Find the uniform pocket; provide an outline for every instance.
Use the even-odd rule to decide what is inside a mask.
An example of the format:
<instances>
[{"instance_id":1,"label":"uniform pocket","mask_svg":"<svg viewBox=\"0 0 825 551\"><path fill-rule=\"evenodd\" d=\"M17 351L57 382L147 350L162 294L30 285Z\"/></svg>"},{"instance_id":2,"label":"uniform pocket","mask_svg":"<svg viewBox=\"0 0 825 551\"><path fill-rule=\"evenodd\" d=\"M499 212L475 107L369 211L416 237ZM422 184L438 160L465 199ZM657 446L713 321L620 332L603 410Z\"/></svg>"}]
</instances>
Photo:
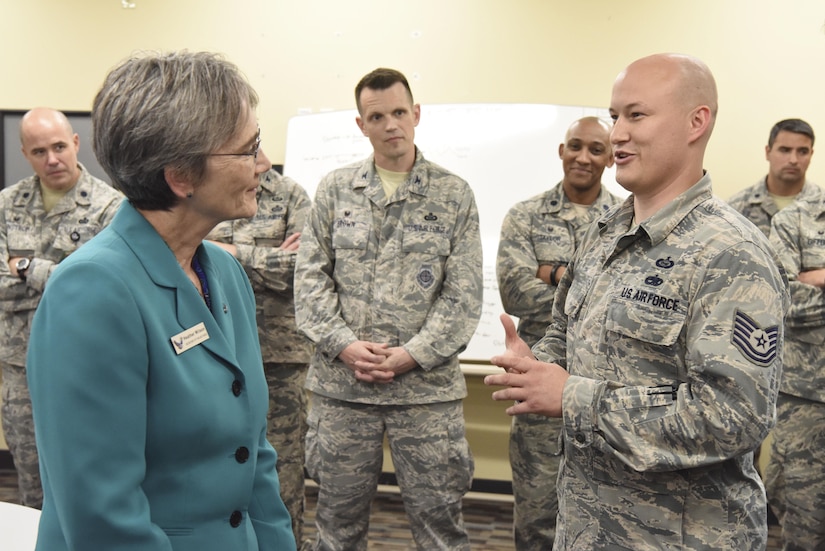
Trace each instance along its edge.
<instances>
[{"instance_id":1,"label":"uniform pocket","mask_svg":"<svg viewBox=\"0 0 825 551\"><path fill-rule=\"evenodd\" d=\"M686 312L680 308L681 300L662 297L656 297L649 303L645 303L620 300L613 301L608 308L605 329L635 340L667 347L676 343L680 335L686 319Z\"/></svg>"},{"instance_id":2,"label":"uniform pocket","mask_svg":"<svg viewBox=\"0 0 825 551\"><path fill-rule=\"evenodd\" d=\"M649 303L623 299L614 299L607 309L602 349L610 371L609 378L622 381L629 386L654 386L682 381L686 378L685 357L682 343L685 337L686 312L680 306L681 300L661 298Z\"/></svg>"},{"instance_id":3,"label":"uniform pocket","mask_svg":"<svg viewBox=\"0 0 825 551\"><path fill-rule=\"evenodd\" d=\"M566 227L551 225L542 225L540 226L531 228L531 237L536 258L539 263L550 263L567 262L572 257L575 250L575 245L572 236Z\"/></svg>"},{"instance_id":4,"label":"uniform pocket","mask_svg":"<svg viewBox=\"0 0 825 551\"><path fill-rule=\"evenodd\" d=\"M406 254L413 253L421 253L421 254L434 257L438 256L445 257L450 255L450 242L448 236L427 232L405 231L402 238L402 252Z\"/></svg>"},{"instance_id":5,"label":"uniform pocket","mask_svg":"<svg viewBox=\"0 0 825 551\"><path fill-rule=\"evenodd\" d=\"M336 210L333 222L332 235L332 247L337 250L356 249L361 250L366 249L368 243L371 224L370 223L369 210L361 208L343 207Z\"/></svg>"}]
</instances>

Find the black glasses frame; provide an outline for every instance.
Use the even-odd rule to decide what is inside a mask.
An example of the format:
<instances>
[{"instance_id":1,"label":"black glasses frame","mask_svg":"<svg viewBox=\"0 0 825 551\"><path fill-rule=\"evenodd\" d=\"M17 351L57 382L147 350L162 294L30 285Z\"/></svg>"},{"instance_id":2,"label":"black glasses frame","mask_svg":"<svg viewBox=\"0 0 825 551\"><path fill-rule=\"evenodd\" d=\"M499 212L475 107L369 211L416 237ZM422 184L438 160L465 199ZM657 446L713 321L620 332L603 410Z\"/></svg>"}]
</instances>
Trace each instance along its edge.
<instances>
[{"instance_id":1,"label":"black glasses frame","mask_svg":"<svg viewBox=\"0 0 825 551\"><path fill-rule=\"evenodd\" d=\"M260 150L261 140L260 132L260 128L258 128L255 139L255 144L254 151L241 153L210 153L206 156L242 156L253 157L254 160L257 160L257 157Z\"/></svg>"}]
</instances>

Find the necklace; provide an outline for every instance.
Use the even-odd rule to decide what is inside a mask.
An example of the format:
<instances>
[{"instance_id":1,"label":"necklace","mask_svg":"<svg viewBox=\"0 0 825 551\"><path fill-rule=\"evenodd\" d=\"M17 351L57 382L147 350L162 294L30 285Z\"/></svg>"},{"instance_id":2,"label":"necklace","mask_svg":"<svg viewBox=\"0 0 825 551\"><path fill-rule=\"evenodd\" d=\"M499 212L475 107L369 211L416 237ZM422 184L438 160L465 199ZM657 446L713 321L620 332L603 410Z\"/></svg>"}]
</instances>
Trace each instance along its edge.
<instances>
[{"instance_id":1,"label":"necklace","mask_svg":"<svg viewBox=\"0 0 825 551\"><path fill-rule=\"evenodd\" d=\"M192 266L199 280L201 285L203 298L210 311L212 311L212 304L206 275L200 263L197 255L194 255L192 262Z\"/></svg>"}]
</instances>

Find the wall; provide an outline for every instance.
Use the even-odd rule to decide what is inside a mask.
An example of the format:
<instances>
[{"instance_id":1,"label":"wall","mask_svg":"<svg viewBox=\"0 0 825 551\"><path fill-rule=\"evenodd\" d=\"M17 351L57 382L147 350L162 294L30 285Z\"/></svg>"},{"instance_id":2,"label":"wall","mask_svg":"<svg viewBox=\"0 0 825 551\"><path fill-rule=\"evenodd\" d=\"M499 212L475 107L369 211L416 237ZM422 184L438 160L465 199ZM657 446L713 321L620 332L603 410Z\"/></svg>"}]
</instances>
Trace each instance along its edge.
<instances>
[{"instance_id":1,"label":"wall","mask_svg":"<svg viewBox=\"0 0 825 551\"><path fill-rule=\"evenodd\" d=\"M417 100L423 103L545 103L607 107L613 78L631 60L658 51L688 52L705 60L717 76L721 111L705 162L720 196L727 197L764 175L766 168L763 151L770 125L785 117L803 117L821 132L825 132L825 31L825 7L821 0L692 0L636 0L622 3L611 0L347 0L242 0L205 2L194 0L133 0L131 9L119 0L32 1L0 0L0 65L3 84L0 88L0 107L17 110L42 104L66 110L87 110L107 70L134 50L205 49L223 52L244 70L263 100L258 110L266 151L274 163L283 163L287 120L299 113L353 108L353 87L361 76L377 66L391 66L407 73ZM499 412L490 440L476 430L483 413L468 415L472 442L496 442L492 453L506 454L506 427L509 423L500 405L489 402L489 391L473 379L467 411ZM479 462L482 477L505 477L506 464ZM825 162L815 155L808 177L825 186Z\"/></svg>"},{"instance_id":2,"label":"wall","mask_svg":"<svg viewBox=\"0 0 825 551\"><path fill-rule=\"evenodd\" d=\"M661 50L696 54L708 63L717 77L720 95L720 116L705 164L715 178L717 193L725 198L763 175L767 166L762 153L770 126L779 119L798 115L825 133L825 74L825 7L820 0L693 0L636 0L632 2L543 0L243 0L205 2L194 0L133 0L134 9L123 9L121 0L30 1L0 0L4 30L0 37L0 67L4 71L0 107L24 109L40 103L68 110L87 110L108 68L135 50L188 48L218 50L240 65L261 95L260 117L266 151L274 163L283 162L287 119L302 110L353 108L352 89L361 75L382 64L407 72L418 102L427 103L488 103L503 102L606 106L614 76L632 59ZM815 157L810 170L811 178L825 185L825 162Z\"/></svg>"}]
</instances>

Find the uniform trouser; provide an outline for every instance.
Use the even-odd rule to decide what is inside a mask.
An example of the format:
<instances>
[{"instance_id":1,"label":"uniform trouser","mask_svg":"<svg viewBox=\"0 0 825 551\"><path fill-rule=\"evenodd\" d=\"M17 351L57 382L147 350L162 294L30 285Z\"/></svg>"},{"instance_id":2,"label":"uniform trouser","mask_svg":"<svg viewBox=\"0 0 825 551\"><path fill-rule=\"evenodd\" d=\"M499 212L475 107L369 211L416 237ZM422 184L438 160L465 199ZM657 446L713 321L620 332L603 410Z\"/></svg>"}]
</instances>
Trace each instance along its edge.
<instances>
[{"instance_id":1,"label":"uniform trouser","mask_svg":"<svg viewBox=\"0 0 825 551\"><path fill-rule=\"evenodd\" d=\"M307 438L307 470L319 486L316 515L317 537L314 549L318 551L365 551L367 547L370 507L376 491L383 460L383 440L386 433L402 499L417 549L426 551L469 550L469 539L464 527L461 499L470 487L474 465L465 434L462 401L419 405L383 406L338 401L313 393L309 417L309 430Z\"/></svg>"},{"instance_id":2,"label":"uniform trouser","mask_svg":"<svg viewBox=\"0 0 825 551\"><path fill-rule=\"evenodd\" d=\"M308 365L265 362L264 367L269 390L269 408L267 422L267 438L278 454L277 466L282 498L291 516L293 532L299 549L303 538L303 518L305 506L304 463L307 426L307 395L304 386Z\"/></svg>"},{"instance_id":3,"label":"uniform trouser","mask_svg":"<svg viewBox=\"0 0 825 551\"><path fill-rule=\"evenodd\" d=\"M777 423L774 430L770 458L765 475L765 483L769 504L780 522L783 551L812 550L825 551L825 403L811 401L780 393L777 403Z\"/></svg>"},{"instance_id":4,"label":"uniform trouser","mask_svg":"<svg viewBox=\"0 0 825 551\"><path fill-rule=\"evenodd\" d=\"M39 471L39 462L35 439L31 400L27 384L25 368L2 363L2 425L5 439L8 445L18 477L18 483L21 504L38 509L42 507L43 495Z\"/></svg>"},{"instance_id":5,"label":"uniform trouser","mask_svg":"<svg viewBox=\"0 0 825 551\"><path fill-rule=\"evenodd\" d=\"M509 455L511 468L514 500L514 541L516 551L546 551L552 549L555 535L556 519L558 512L558 500L556 488L559 469L560 455L559 435L563 425L563 420L534 414L515 415L512 422L509 445Z\"/></svg>"}]
</instances>

